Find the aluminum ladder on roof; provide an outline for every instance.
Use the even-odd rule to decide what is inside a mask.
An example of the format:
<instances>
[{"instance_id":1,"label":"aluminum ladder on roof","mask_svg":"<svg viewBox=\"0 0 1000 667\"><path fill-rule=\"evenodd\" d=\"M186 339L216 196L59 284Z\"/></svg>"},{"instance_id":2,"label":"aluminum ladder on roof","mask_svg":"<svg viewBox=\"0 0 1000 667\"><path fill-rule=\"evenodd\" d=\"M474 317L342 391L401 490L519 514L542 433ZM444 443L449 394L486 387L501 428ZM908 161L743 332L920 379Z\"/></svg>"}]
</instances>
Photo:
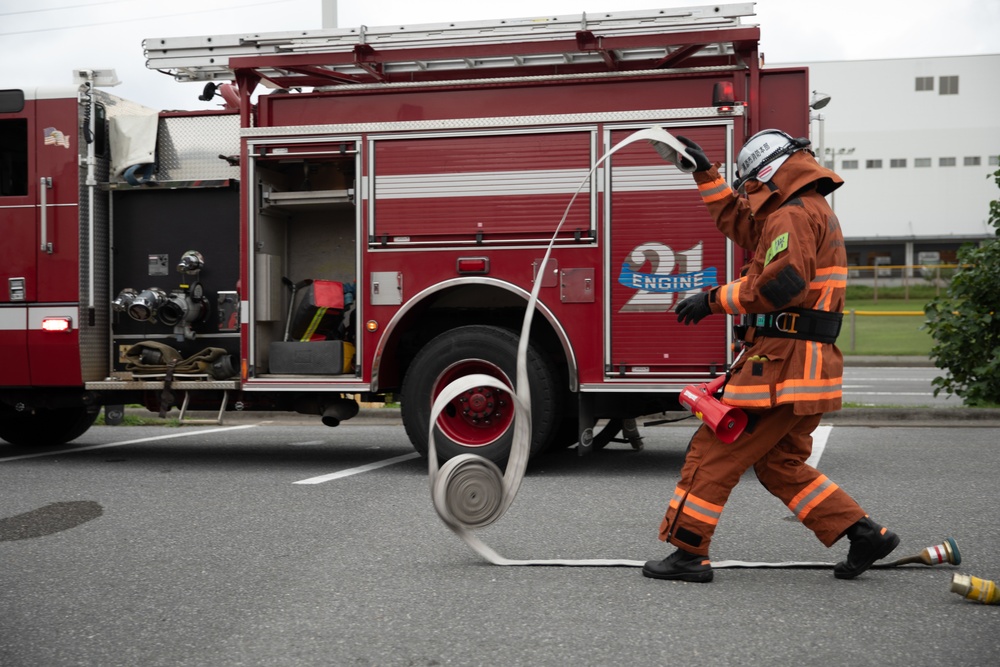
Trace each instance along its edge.
<instances>
[{"instance_id":1,"label":"aluminum ladder on roof","mask_svg":"<svg viewBox=\"0 0 1000 667\"><path fill-rule=\"evenodd\" d=\"M257 56L299 54L353 54L360 48L378 52L387 72L442 70L465 70L503 66L516 67L562 62L573 63L600 56L583 52L547 51L537 45L546 42L575 42L581 33L594 35L595 39L709 31L719 31L719 43L712 45L720 53L732 53L732 46L726 43L725 30L744 27L740 18L754 15L754 2L734 4L498 20L375 27L189 37L149 38L143 40L148 68L170 74L178 81L201 81L228 80L234 77L229 59ZM450 51L434 55L433 49L513 44L533 44L530 55L504 53L493 58L464 58ZM634 51L619 48L614 56L624 61L649 57L650 48L637 47ZM337 68L346 75L364 73L363 67L353 70L347 65ZM422 58L412 58L413 50L427 50ZM393 51L406 53L393 62Z\"/></svg>"}]
</instances>

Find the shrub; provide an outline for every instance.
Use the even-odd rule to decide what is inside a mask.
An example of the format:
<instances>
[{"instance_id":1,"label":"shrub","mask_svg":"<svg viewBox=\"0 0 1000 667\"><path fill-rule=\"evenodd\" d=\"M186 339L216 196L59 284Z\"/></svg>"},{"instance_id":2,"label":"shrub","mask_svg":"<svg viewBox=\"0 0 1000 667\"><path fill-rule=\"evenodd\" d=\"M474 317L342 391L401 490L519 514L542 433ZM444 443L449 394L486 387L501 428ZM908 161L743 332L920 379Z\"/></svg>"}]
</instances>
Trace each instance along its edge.
<instances>
[{"instance_id":1,"label":"shrub","mask_svg":"<svg viewBox=\"0 0 1000 667\"><path fill-rule=\"evenodd\" d=\"M933 380L935 395L944 390L963 399L964 403L971 406L1000 404L1000 279L1000 199L990 202L989 223L996 228L996 237L980 245L967 244L960 250L958 260L959 268L947 288L946 295L933 300L924 308L929 320L926 325L935 341L930 354L936 366L946 370L946 374ZM991 175L1000 188L1000 168Z\"/></svg>"}]
</instances>

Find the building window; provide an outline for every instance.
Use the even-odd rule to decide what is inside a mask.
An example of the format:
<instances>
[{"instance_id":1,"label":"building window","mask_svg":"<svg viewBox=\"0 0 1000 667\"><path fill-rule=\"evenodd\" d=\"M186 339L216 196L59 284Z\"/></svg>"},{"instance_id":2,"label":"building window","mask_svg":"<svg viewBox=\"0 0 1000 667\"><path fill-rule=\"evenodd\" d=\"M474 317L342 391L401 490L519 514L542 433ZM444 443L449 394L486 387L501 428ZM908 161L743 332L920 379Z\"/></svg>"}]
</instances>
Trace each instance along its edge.
<instances>
[{"instance_id":1,"label":"building window","mask_svg":"<svg viewBox=\"0 0 1000 667\"><path fill-rule=\"evenodd\" d=\"M905 168L907 165L907 159L890 159L890 168Z\"/></svg>"},{"instance_id":2,"label":"building window","mask_svg":"<svg viewBox=\"0 0 1000 667\"><path fill-rule=\"evenodd\" d=\"M866 160L866 169L882 169L882 159L873 159L871 160Z\"/></svg>"},{"instance_id":3,"label":"building window","mask_svg":"<svg viewBox=\"0 0 1000 667\"><path fill-rule=\"evenodd\" d=\"M916 77L916 81L915 88L916 91L932 91L934 88L934 79L931 75L931 77Z\"/></svg>"},{"instance_id":4,"label":"building window","mask_svg":"<svg viewBox=\"0 0 1000 667\"><path fill-rule=\"evenodd\" d=\"M956 166L956 158L952 157L943 157L939 159L939 167L952 167Z\"/></svg>"},{"instance_id":5,"label":"building window","mask_svg":"<svg viewBox=\"0 0 1000 667\"><path fill-rule=\"evenodd\" d=\"M858 169L858 160L843 160L841 164L841 169Z\"/></svg>"},{"instance_id":6,"label":"building window","mask_svg":"<svg viewBox=\"0 0 1000 667\"><path fill-rule=\"evenodd\" d=\"M941 76L939 79L939 95L958 94L958 90L959 76Z\"/></svg>"},{"instance_id":7,"label":"building window","mask_svg":"<svg viewBox=\"0 0 1000 667\"><path fill-rule=\"evenodd\" d=\"M1000 165L1000 156L996 155L991 155L989 158L988 164L991 166L995 166Z\"/></svg>"},{"instance_id":8,"label":"building window","mask_svg":"<svg viewBox=\"0 0 1000 667\"><path fill-rule=\"evenodd\" d=\"M931 158L916 158L914 161L914 166L918 168L922 168L931 167L932 163Z\"/></svg>"},{"instance_id":9,"label":"building window","mask_svg":"<svg viewBox=\"0 0 1000 667\"><path fill-rule=\"evenodd\" d=\"M966 156L963 160L963 166L981 166L981 156Z\"/></svg>"}]
</instances>

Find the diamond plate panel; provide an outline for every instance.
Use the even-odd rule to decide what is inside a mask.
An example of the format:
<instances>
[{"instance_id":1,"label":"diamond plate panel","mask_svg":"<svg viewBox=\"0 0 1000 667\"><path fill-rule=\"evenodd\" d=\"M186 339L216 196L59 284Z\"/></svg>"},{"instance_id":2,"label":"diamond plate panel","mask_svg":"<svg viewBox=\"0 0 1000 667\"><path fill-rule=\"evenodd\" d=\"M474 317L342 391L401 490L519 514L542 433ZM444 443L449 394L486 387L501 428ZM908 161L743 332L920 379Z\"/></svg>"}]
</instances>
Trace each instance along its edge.
<instances>
[{"instance_id":1,"label":"diamond plate panel","mask_svg":"<svg viewBox=\"0 0 1000 667\"><path fill-rule=\"evenodd\" d=\"M189 181L239 178L239 166L230 166L220 155L232 156L240 153L240 137L239 116L235 114L205 116L161 117L158 129L158 162L157 181Z\"/></svg>"}]
</instances>

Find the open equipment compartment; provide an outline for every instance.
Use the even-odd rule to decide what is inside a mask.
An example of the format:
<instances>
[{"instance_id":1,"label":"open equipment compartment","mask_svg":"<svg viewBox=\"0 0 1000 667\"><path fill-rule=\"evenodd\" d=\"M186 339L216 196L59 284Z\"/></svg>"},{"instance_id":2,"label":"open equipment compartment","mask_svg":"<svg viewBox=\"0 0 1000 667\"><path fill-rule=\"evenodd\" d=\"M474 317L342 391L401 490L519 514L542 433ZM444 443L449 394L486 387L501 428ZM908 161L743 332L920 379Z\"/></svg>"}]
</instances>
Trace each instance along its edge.
<instances>
[{"instance_id":1,"label":"open equipment compartment","mask_svg":"<svg viewBox=\"0 0 1000 667\"><path fill-rule=\"evenodd\" d=\"M350 304L357 280L357 239L359 220L355 182L359 171L357 141L350 139L316 143L269 143L252 147L253 198L252 253L256 297L253 303L253 376L297 375L284 360L272 361L271 348L273 343L287 342L302 363L295 364L295 370L306 370L310 376L354 376L352 360L357 335ZM310 281L333 281L344 284L346 325L341 335L348 345L339 346L339 354L346 356L346 363L334 363L329 357L333 346L329 340L292 343L290 321Z\"/></svg>"}]
</instances>

